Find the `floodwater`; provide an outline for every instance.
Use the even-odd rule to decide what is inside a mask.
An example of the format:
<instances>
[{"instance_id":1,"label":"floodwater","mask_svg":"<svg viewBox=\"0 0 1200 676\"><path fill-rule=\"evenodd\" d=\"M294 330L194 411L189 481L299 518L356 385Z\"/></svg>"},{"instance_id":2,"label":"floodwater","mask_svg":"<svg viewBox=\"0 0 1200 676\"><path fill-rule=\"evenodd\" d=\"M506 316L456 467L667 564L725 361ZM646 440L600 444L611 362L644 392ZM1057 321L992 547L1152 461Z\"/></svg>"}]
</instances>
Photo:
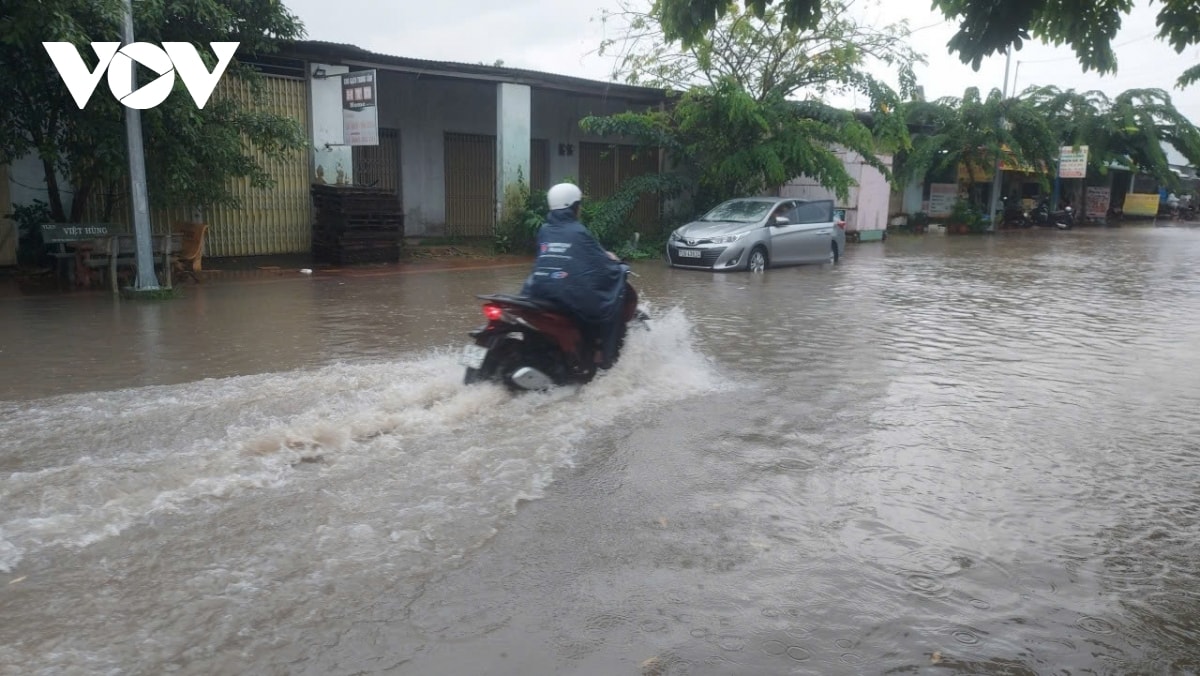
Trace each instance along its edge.
<instances>
[{"instance_id":1,"label":"floodwater","mask_svg":"<svg viewBox=\"0 0 1200 676\"><path fill-rule=\"evenodd\" d=\"M481 318L473 293L516 290L524 268L401 275L291 277L204 285L171 302L123 303L99 294L0 297L0 673L11 674L862 674L1193 674L1200 666L1200 229L1126 228L897 239L851 247L841 264L719 275L639 263L637 284L655 317L651 331L632 333L620 364L584 388L513 397L493 386L463 386L454 354Z\"/></svg>"}]
</instances>

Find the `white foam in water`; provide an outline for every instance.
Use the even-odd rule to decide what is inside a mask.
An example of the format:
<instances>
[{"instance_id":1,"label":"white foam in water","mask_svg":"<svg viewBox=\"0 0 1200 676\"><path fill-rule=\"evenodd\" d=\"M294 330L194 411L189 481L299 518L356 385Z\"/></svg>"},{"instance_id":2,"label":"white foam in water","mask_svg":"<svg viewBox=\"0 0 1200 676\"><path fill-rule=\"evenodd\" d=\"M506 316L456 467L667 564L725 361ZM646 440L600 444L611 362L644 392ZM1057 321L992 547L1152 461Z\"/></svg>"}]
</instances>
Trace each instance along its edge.
<instances>
[{"instance_id":1,"label":"white foam in water","mask_svg":"<svg viewBox=\"0 0 1200 676\"><path fill-rule=\"evenodd\" d=\"M67 451L56 465L0 478L0 571L13 572L33 552L54 547L81 548L121 534L157 514L199 514L242 498L302 500L321 514L292 533L265 533L264 539L295 537L298 545L321 549L330 566L381 557L412 556L411 566L434 566L459 556L494 531L498 521L521 500L538 498L559 467L570 466L588 434L657 406L722 387L724 382L710 360L692 347L691 323L680 309L669 309L651 321L651 331L630 330L619 363L586 386L515 395L494 384L464 385L455 345L400 361L369 364L338 364L312 371L202 381L181 387L129 390L34 402L0 425L0 452L7 454L48 443L46 428L29 424L32 419L64 419L90 431L78 440L56 439Z\"/></svg>"}]
</instances>

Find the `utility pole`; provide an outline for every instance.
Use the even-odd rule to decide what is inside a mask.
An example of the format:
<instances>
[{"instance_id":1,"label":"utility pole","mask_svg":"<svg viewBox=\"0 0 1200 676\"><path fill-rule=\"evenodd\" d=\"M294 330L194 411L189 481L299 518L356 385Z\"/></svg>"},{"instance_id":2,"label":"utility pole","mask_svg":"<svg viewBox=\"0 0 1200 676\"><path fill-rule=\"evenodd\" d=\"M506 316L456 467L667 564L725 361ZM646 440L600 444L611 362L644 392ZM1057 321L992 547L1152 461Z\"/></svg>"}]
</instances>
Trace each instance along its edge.
<instances>
[{"instance_id":1,"label":"utility pole","mask_svg":"<svg viewBox=\"0 0 1200 676\"><path fill-rule=\"evenodd\" d=\"M140 110L126 106L124 110L127 134L127 150L129 161L132 198L132 214L135 238L137 274L134 286L135 290L159 290L159 285L155 274L152 249L142 129ZM124 0L123 41L126 45L134 43L132 0ZM130 58L130 69L131 91L135 91L137 84L136 71L138 63Z\"/></svg>"},{"instance_id":2,"label":"utility pole","mask_svg":"<svg viewBox=\"0 0 1200 676\"><path fill-rule=\"evenodd\" d=\"M1003 148L1001 148L996 160L994 168L993 182L990 196L989 215L990 230L994 232L999 228L998 220L1002 220L1002 214L998 219L997 211L1002 183L1002 173L1001 164L1003 156ZM1008 91L1009 70L1011 63L1011 44L1006 51L1005 73L1002 94L1002 102L1007 99ZM1006 120L1002 116L999 122L1001 129L1007 125Z\"/></svg>"}]
</instances>

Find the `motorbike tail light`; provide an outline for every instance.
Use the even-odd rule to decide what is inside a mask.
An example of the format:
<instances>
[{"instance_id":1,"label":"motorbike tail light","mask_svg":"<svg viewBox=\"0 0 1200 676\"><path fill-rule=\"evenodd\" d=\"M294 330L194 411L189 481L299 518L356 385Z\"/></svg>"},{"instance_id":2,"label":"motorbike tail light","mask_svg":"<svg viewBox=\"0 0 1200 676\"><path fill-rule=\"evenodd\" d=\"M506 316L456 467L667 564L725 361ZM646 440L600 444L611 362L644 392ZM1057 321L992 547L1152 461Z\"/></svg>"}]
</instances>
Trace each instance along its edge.
<instances>
[{"instance_id":1,"label":"motorbike tail light","mask_svg":"<svg viewBox=\"0 0 1200 676\"><path fill-rule=\"evenodd\" d=\"M503 309L500 306L492 304L483 305L483 312L486 318L491 321L495 321L500 319L503 313Z\"/></svg>"}]
</instances>

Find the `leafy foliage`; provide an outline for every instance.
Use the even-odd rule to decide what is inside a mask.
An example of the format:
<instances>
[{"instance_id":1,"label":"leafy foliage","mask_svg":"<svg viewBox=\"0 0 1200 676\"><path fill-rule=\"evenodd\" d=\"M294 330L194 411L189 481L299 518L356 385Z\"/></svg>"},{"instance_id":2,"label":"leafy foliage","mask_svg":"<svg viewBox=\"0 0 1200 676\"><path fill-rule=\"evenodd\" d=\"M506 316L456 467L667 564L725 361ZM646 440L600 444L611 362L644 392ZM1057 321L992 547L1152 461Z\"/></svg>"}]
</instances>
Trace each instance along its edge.
<instances>
[{"instance_id":1,"label":"leafy foliage","mask_svg":"<svg viewBox=\"0 0 1200 676\"><path fill-rule=\"evenodd\" d=\"M627 30L620 39L605 41L597 51L617 53L616 75L631 83L658 86L675 92L670 105L660 110L584 118L580 127L600 136L632 138L643 147L664 149L672 165L665 174L673 192L683 198L683 209L694 214L733 196L764 193L802 175L816 179L845 200L853 183L838 153L851 150L890 177L889 167L876 154L907 147L908 135L902 119L894 113L902 99L916 89L912 66L922 58L906 46L907 27L902 24L879 30L861 26L849 16L850 2L833 1L812 30L780 28L780 10L732 11L683 49L668 46L669 4L660 0L643 12L624 4L621 12L604 16L606 21L624 20ZM856 115L822 104L819 97L848 91L864 95L871 101L871 112ZM901 94L866 72L871 63L884 65L898 72Z\"/></svg>"},{"instance_id":2,"label":"leafy foliage","mask_svg":"<svg viewBox=\"0 0 1200 676\"><path fill-rule=\"evenodd\" d=\"M777 92L764 101L758 101L729 78L711 88L691 90L668 110L585 118L580 125L591 134L633 137L644 146L665 148L674 165L667 173L681 186L680 192L692 199L694 211L704 210L734 195L760 194L801 175L812 177L845 199L853 182L833 147L839 146L859 153L871 164L889 176L889 168L875 156L876 142L870 129L851 114L808 103L803 105L785 100Z\"/></svg>"},{"instance_id":3,"label":"leafy foliage","mask_svg":"<svg viewBox=\"0 0 1200 676\"><path fill-rule=\"evenodd\" d=\"M1027 90L1023 96L1037 114L1046 118L1058 141L1065 145L1088 145L1089 173L1106 174L1110 163L1115 162L1151 174L1161 183L1178 190L1179 178L1171 169L1162 145L1167 142L1194 164L1200 164L1200 130L1183 114L1174 107L1168 94L1161 89L1131 89L1111 98L1099 91L1078 92L1050 86Z\"/></svg>"},{"instance_id":4,"label":"leafy foliage","mask_svg":"<svg viewBox=\"0 0 1200 676\"><path fill-rule=\"evenodd\" d=\"M507 186L502 207L502 217L495 231L493 246L497 253L510 253L518 251L531 251L534 246L538 229L545 221L548 211L545 193L531 191L522 174L518 173L517 181Z\"/></svg>"},{"instance_id":5,"label":"leafy foliage","mask_svg":"<svg viewBox=\"0 0 1200 676\"><path fill-rule=\"evenodd\" d=\"M969 201L959 198L953 205L947 221L949 225L961 225L966 226L967 231L973 233L980 233L985 231L988 226L978 208Z\"/></svg>"},{"instance_id":6,"label":"leafy foliage","mask_svg":"<svg viewBox=\"0 0 1200 676\"><path fill-rule=\"evenodd\" d=\"M670 173L649 173L632 177L623 182L617 192L608 198L597 200L583 200L581 219L601 244L623 258L632 259L660 255L661 247L670 228L660 230L660 237L652 237L643 242L630 216L644 194L657 194L668 199L680 194L685 186L678 175Z\"/></svg>"},{"instance_id":7,"label":"leafy foliage","mask_svg":"<svg viewBox=\"0 0 1200 676\"><path fill-rule=\"evenodd\" d=\"M5 215L13 220L17 227L18 241L17 259L20 264L41 264L44 252L40 225L50 222L51 213L48 204L41 200L34 200L28 204L17 204L12 206L12 213Z\"/></svg>"},{"instance_id":8,"label":"leafy foliage","mask_svg":"<svg viewBox=\"0 0 1200 676\"><path fill-rule=\"evenodd\" d=\"M715 86L725 78L738 82L755 100L762 101L778 93L789 98L803 94L820 98L834 93L861 92L877 105L895 105L895 94L866 70L872 65L897 73L901 96L910 97L917 85L913 66L925 60L908 45L909 30L906 22L878 28L861 24L851 16L852 1L828 0L819 22L804 30L784 27L780 8L768 7L760 17L750 12L732 12L695 40L680 48L671 45L665 34L665 18L660 12L661 2L645 11L622 1L620 12L606 12L602 21L625 24L622 36L604 41L597 51L601 56L615 52L614 79L624 79L627 83L683 91L695 86Z\"/></svg>"},{"instance_id":9,"label":"leafy foliage","mask_svg":"<svg viewBox=\"0 0 1200 676\"><path fill-rule=\"evenodd\" d=\"M677 178L670 175L647 174L627 179L615 195L605 199L585 199L582 204L580 219L601 244L623 258L633 259L657 256L665 240L649 239L642 242L629 218L641 196L646 193L677 194L680 188ZM506 194L504 216L495 236L494 247L500 253L533 251L538 230L548 217L548 206L545 193L530 190L520 176ZM565 178L563 182L578 183L572 178Z\"/></svg>"},{"instance_id":10,"label":"leafy foliage","mask_svg":"<svg viewBox=\"0 0 1200 676\"><path fill-rule=\"evenodd\" d=\"M999 90L994 89L984 99L977 88L967 88L962 98L947 97L930 102L915 101L904 104L904 113L908 126L913 130L912 149L896 157L896 173L904 180L923 180L927 175L956 171L960 165L965 167L972 183L995 167L997 161L1003 158L1018 165L1034 167L1048 167L1057 154L1059 144L1044 112L1025 101L1014 98L1004 99ZM1043 184L1049 184L1045 174L1038 174Z\"/></svg>"},{"instance_id":11,"label":"leafy foliage","mask_svg":"<svg viewBox=\"0 0 1200 676\"><path fill-rule=\"evenodd\" d=\"M88 44L94 40L119 40L122 3L118 0L0 0L0 91L6 91L6 105L0 108L0 162L9 162L34 151L41 160L49 190L48 201L53 221L79 221L90 197L120 185L128 167L125 144L124 108L99 87L84 111L77 108L40 42L65 41L75 44L92 69L96 60ZM259 149L270 159L304 146L304 131L296 121L245 108L217 90L205 109L199 111L177 77L174 92L162 105L142 112L150 198L157 206L239 205L229 190L229 179L247 177L253 186L266 187L272 182L252 154ZM212 41L240 41L239 57L275 51L277 41L303 36L302 24L276 0L143 0L134 3L136 40L148 42L193 41L210 70L216 59L206 45ZM235 59L224 75L258 86L262 77ZM59 185L58 175L66 176L73 191ZM68 209L67 192L73 195Z\"/></svg>"},{"instance_id":12,"label":"leafy foliage","mask_svg":"<svg viewBox=\"0 0 1200 676\"><path fill-rule=\"evenodd\" d=\"M1006 51L1011 46L1019 50L1025 41L1035 38L1054 44L1071 46L1085 71L1095 70L1102 74L1116 72L1117 63L1112 43L1124 19L1134 7L1132 0L1091 0L1084 2L1056 0L933 0L933 4L947 19L958 23L959 29L947 47L977 71L984 57ZM720 0L657 0L663 20L663 36L670 41L680 41L685 45L695 44L723 18L741 6L758 18L763 18L772 6L779 8L779 22L784 28L807 29L818 25L830 5L829 0L777 0ZM1200 44L1200 15L1195 0L1150 0L1160 7L1157 18L1158 38L1180 54L1189 46ZM1178 78L1181 86L1200 80L1200 65L1188 69Z\"/></svg>"}]
</instances>

